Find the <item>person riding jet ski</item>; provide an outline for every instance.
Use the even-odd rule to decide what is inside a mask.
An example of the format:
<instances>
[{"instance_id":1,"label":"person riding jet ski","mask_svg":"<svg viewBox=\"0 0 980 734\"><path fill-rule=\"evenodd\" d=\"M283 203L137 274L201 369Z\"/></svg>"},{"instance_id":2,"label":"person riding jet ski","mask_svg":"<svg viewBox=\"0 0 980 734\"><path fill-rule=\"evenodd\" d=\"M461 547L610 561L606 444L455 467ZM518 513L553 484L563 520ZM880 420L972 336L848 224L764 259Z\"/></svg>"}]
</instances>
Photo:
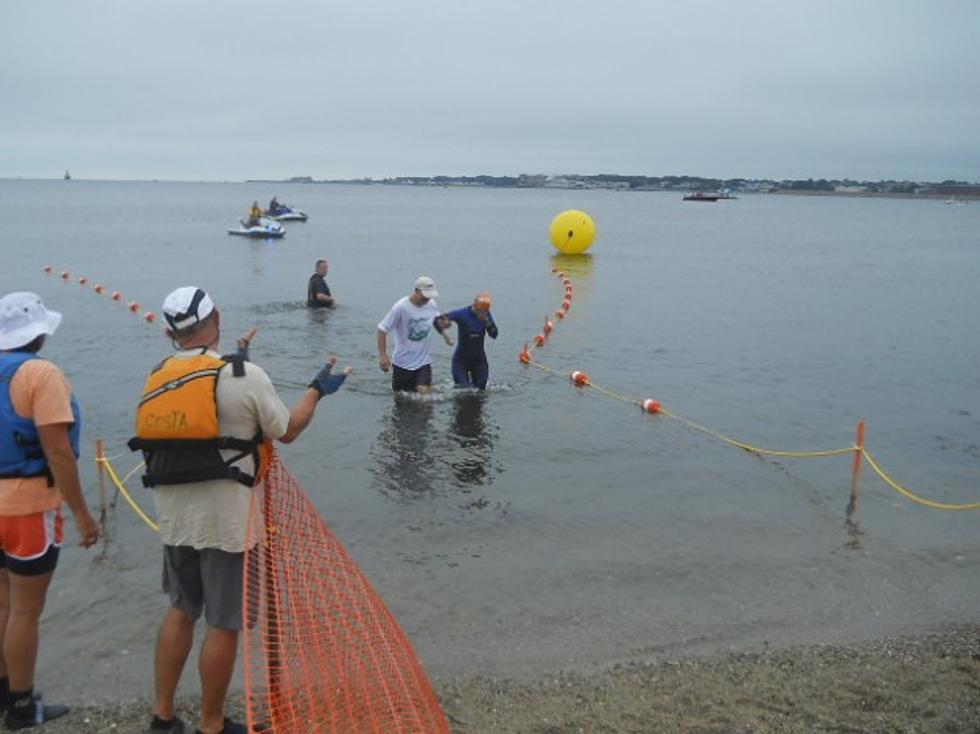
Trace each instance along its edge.
<instances>
[{"instance_id":1,"label":"person riding jet ski","mask_svg":"<svg viewBox=\"0 0 980 734\"><path fill-rule=\"evenodd\" d=\"M257 201L253 201L249 213L249 215L246 226L250 227L259 226L262 213Z\"/></svg>"}]
</instances>

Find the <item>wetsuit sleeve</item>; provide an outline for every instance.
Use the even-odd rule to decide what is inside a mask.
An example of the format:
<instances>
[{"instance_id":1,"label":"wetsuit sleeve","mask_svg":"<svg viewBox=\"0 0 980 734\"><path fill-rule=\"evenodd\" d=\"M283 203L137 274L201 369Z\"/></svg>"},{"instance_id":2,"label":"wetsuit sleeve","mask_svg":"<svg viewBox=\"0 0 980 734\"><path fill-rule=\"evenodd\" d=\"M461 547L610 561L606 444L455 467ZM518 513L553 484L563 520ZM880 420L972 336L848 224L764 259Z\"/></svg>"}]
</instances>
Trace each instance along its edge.
<instances>
[{"instance_id":1,"label":"wetsuit sleeve","mask_svg":"<svg viewBox=\"0 0 980 734\"><path fill-rule=\"evenodd\" d=\"M312 306L316 305L315 290L315 276L311 276L308 282L307 295L307 305Z\"/></svg>"},{"instance_id":2,"label":"wetsuit sleeve","mask_svg":"<svg viewBox=\"0 0 980 734\"><path fill-rule=\"evenodd\" d=\"M486 332L491 338L496 339L499 332L495 321L490 313L488 311L487 317Z\"/></svg>"}]
</instances>

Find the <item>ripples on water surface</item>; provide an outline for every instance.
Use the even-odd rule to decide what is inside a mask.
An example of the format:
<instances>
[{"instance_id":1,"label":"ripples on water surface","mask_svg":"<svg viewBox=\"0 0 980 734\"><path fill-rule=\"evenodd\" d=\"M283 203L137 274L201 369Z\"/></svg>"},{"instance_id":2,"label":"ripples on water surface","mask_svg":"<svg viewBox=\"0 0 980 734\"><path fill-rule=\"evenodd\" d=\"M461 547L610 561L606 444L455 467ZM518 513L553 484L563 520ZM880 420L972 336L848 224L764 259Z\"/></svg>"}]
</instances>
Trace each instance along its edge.
<instances>
[{"instance_id":1,"label":"ripples on water surface","mask_svg":"<svg viewBox=\"0 0 980 734\"><path fill-rule=\"evenodd\" d=\"M559 264L575 279L574 308L540 358L556 368L585 370L602 384L638 397L655 397L677 412L759 445L804 449L847 446L858 417L869 420L869 446L898 478L938 499L969 501L980 494L980 346L980 204L949 208L935 201L750 196L713 205L685 204L674 194L375 187L0 181L0 212L5 220L3 290L34 289L66 317L47 353L69 372L84 407L86 447L99 435L121 451L145 372L169 350L158 330L80 286L41 275L44 264L86 275L156 310L170 288L191 282L208 288L223 311L226 339L257 325L252 357L283 385L307 382L321 357L334 352L358 370L340 395L326 399L308 435L283 451L286 461L409 630L432 671L511 673L652 654L675 645L695 649L847 638L952 621L976 621L979 515L917 509L866 475L858 518L865 532L859 550L847 550L843 523L851 460L765 461L518 364L516 354L560 301L561 289L549 270ZM94 660L122 686L147 691L152 640L164 599L154 593L159 571L157 542L121 504L113 518L109 553L100 562L72 548L53 592L42 663L56 686L72 687ZM478 289L491 289L501 337L488 345L494 387L484 395L456 394L449 386L449 348L434 347L437 394L429 399L394 399L375 363L375 325L421 273L435 277L444 309L464 305ZM289 223L287 239L273 244L226 236L251 201L275 194L312 214L307 224ZM546 235L551 216L569 206L588 210L600 226L593 257L570 261L553 257ZM301 304L314 259L328 257L337 310L310 314ZM95 471L83 466L90 497L95 498Z\"/></svg>"}]
</instances>

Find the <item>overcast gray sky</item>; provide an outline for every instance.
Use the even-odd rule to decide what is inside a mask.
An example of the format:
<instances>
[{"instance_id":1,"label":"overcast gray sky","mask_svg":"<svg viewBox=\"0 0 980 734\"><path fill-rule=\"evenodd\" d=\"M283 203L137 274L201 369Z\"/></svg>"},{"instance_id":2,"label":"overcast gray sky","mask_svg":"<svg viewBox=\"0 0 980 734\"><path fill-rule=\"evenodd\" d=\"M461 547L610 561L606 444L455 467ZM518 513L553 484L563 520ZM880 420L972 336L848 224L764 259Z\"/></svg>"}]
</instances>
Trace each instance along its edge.
<instances>
[{"instance_id":1,"label":"overcast gray sky","mask_svg":"<svg viewBox=\"0 0 980 734\"><path fill-rule=\"evenodd\" d=\"M0 176L52 177L69 168L77 177L214 180L311 175L317 178L396 175L558 173L692 174L717 177L980 179L980 1L746 0L735 2L632 0L426 0L381 2L373 0L177 0L155 1L3 0L0 35Z\"/></svg>"}]
</instances>

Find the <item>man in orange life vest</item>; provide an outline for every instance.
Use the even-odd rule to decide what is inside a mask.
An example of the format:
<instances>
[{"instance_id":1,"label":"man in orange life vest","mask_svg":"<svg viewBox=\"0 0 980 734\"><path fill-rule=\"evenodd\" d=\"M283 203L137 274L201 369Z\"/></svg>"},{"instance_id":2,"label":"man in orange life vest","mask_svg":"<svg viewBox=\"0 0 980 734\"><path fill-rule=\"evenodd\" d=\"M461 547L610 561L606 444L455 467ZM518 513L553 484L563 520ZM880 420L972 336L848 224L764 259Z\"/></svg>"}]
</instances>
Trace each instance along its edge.
<instances>
[{"instance_id":1,"label":"man in orange life vest","mask_svg":"<svg viewBox=\"0 0 980 734\"><path fill-rule=\"evenodd\" d=\"M68 713L66 706L43 705L33 688L39 637L39 621L62 545L62 500L71 508L82 547L90 547L99 540L100 528L88 509L81 488L77 466L80 420L78 408L66 376L52 363L37 356L48 335L53 335L61 321L61 314L46 309L38 296L30 292L10 293L0 299L0 700L5 705L7 729L30 728Z\"/></svg>"},{"instance_id":2,"label":"man in orange life vest","mask_svg":"<svg viewBox=\"0 0 980 734\"><path fill-rule=\"evenodd\" d=\"M147 463L144 484L153 488L164 551L163 585L172 603L160 628L155 659L155 702L149 731L183 734L187 730L175 712L175 692L192 645L195 621L204 613L207 629L200 655L202 698L198 731L202 734L245 734L245 726L224 717L224 700L234 669L242 620L243 565L250 503L259 471L263 444L271 440L292 443L311 422L320 398L337 391L350 370L336 376L330 372L337 359L330 358L291 411L282 403L265 371L248 361L248 344L255 331L239 341L239 353L223 358L218 352L221 315L206 291L192 286L179 288L167 296L162 309L169 327L166 333L179 351L156 367L149 375L137 413L137 436L128 443L133 450L142 450Z\"/></svg>"}]
</instances>

